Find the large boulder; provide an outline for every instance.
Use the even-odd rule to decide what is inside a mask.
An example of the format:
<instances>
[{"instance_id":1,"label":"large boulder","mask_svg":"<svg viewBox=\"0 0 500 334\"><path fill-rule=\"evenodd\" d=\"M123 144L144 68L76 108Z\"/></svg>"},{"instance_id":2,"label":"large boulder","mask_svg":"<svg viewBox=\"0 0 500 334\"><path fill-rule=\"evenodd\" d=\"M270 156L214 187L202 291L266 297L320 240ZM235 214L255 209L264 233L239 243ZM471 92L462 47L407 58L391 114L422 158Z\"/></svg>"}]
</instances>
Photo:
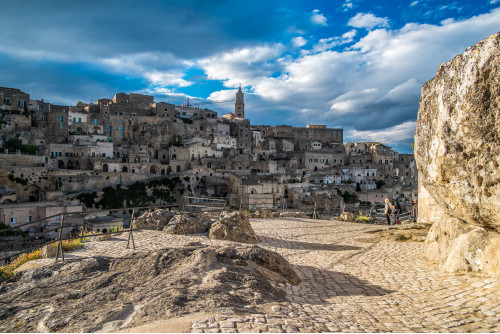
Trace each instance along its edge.
<instances>
[{"instance_id":1,"label":"large boulder","mask_svg":"<svg viewBox=\"0 0 500 334\"><path fill-rule=\"evenodd\" d=\"M436 76L422 87L415 137L415 154L419 175L419 222L434 223L424 247L424 253L428 259L439 263L441 267L447 271L473 270L499 274L500 268L493 264L499 261L485 256L487 248L494 257L500 257L499 250L495 250L492 241L496 239L500 224L500 121L499 113L500 97L500 32L475 45L453 59L439 66Z\"/></svg>"},{"instance_id":2,"label":"large boulder","mask_svg":"<svg viewBox=\"0 0 500 334\"><path fill-rule=\"evenodd\" d=\"M209 233L209 238L214 239L228 240L246 243L257 243L260 241L250 224L248 218L242 213L238 211L226 213L216 222L211 227Z\"/></svg>"},{"instance_id":3,"label":"large boulder","mask_svg":"<svg viewBox=\"0 0 500 334\"><path fill-rule=\"evenodd\" d=\"M164 227L163 231L172 234L195 234L204 233L208 232L213 222L203 213L199 214L187 213L182 214L184 215L176 215L169 221L168 225Z\"/></svg>"}]
</instances>

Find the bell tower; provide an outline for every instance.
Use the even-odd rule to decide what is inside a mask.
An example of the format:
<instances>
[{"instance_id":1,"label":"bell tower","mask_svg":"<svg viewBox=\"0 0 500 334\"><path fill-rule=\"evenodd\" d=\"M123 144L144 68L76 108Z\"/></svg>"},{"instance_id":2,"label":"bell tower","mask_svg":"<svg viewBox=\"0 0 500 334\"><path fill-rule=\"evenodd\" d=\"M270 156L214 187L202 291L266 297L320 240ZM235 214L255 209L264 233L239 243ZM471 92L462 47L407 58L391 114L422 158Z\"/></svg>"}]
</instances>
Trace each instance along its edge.
<instances>
[{"instance_id":1,"label":"bell tower","mask_svg":"<svg viewBox=\"0 0 500 334\"><path fill-rule=\"evenodd\" d=\"M245 106L244 101L244 95L241 89L241 84L236 94L235 111L235 116L239 118L244 118L244 110Z\"/></svg>"}]
</instances>

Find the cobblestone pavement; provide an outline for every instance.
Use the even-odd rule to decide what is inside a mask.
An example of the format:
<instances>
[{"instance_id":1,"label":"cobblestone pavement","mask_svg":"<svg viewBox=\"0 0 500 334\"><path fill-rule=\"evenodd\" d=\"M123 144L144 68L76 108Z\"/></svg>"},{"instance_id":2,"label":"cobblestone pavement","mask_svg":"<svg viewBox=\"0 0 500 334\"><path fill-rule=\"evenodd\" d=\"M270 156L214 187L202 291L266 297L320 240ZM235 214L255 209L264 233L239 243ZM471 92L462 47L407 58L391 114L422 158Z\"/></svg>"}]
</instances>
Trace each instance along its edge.
<instances>
[{"instance_id":1,"label":"cobblestone pavement","mask_svg":"<svg viewBox=\"0 0 500 334\"><path fill-rule=\"evenodd\" d=\"M254 219L250 222L263 242L258 245L279 253L289 260L301 279L301 283L295 286L283 285L287 293L287 302L274 305L264 314L253 314L233 316L220 314L192 324L192 332L200 333L225 332L481 332L500 332L500 279L484 277L470 274L460 275L440 273L420 258L422 243L408 241L398 242L385 239L379 240L367 232L387 227L333 221L300 219ZM193 241L220 243L201 236L183 237L150 231L134 232L137 250L146 250L169 247ZM124 234L110 242L91 242L86 248L74 254L78 256L97 255L120 256L132 251L125 248L128 235Z\"/></svg>"}]
</instances>

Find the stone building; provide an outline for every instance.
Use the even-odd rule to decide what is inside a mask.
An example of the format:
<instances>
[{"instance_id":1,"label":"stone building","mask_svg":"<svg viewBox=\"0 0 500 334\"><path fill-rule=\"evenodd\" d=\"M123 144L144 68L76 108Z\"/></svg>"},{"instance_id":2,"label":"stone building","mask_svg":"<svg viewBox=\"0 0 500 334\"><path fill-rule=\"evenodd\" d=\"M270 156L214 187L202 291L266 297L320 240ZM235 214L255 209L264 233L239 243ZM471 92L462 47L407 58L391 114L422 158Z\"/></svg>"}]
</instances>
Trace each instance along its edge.
<instances>
[{"instance_id":1,"label":"stone building","mask_svg":"<svg viewBox=\"0 0 500 334\"><path fill-rule=\"evenodd\" d=\"M0 110L9 111L22 111L27 110L28 104L30 100L29 94L25 93L18 89L4 87L0 87Z\"/></svg>"},{"instance_id":2,"label":"stone building","mask_svg":"<svg viewBox=\"0 0 500 334\"><path fill-rule=\"evenodd\" d=\"M19 225L25 225L19 228L31 234L38 233L48 229L57 229L61 224L61 220L64 219L63 224L63 237L67 237L71 230L80 228L83 223L83 218L72 213L82 212L82 205L74 203L66 205L55 202L39 202L35 203L31 202L29 203L22 203L0 204L0 221L10 227L15 227ZM47 236L50 238L57 238L57 231L53 231ZM32 222L32 224L25 224Z\"/></svg>"}]
</instances>

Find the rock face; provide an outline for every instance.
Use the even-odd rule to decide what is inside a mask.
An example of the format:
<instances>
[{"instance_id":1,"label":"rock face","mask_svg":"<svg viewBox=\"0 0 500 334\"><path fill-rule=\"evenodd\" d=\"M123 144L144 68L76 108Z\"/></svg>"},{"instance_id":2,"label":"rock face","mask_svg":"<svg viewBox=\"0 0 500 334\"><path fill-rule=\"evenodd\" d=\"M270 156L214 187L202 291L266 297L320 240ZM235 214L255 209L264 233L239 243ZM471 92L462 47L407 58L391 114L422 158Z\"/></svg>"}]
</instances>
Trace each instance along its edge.
<instances>
[{"instance_id":1,"label":"rock face","mask_svg":"<svg viewBox=\"0 0 500 334\"><path fill-rule=\"evenodd\" d=\"M159 231L163 230L163 229L170 221L174 216L176 212L163 209L156 209L151 212L147 212L137 218L134 222L134 228L138 228L155 229Z\"/></svg>"},{"instance_id":2,"label":"rock face","mask_svg":"<svg viewBox=\"0 0 500 334\"><path fill-rule=\"evenodd\" d=\"M247 217L242 212L234 211L236 212L226 213L216 222L211 227L209 233L209 238L214 239L228 240L246 243L258 243L259 239L251 226Z\"/></svg>"},{"instance_id":3,"label":"rock face","mask_svg":"<svg viewBox=\"0 0 500 334\"><path fill-rule=\"evenodd\" d=\"M423 86L420 100L417 124L415 135L415 156L419 173L419 222L434 223L424 244L424 251L427 258L440 263L441 267L447 271L478 270L499 274L500 268L493 263L498 263L500 256L500 250L493 247L500 227L500 48L500 32L467 49L461 56L439 66L436 76Z\"/></svg>"},{"instance_id":4,"label":"rock face","mask_svg":"<svg viewBox=\"0 0 500 334\"><path fill-rule=\"evenodd\" d=\"M206 215L202 214L198 214L184 213L183 217L181 222L181 215L176 215L169 221L168 225L164 227L163 231L172 234L191 234L206 233L211 228L212 222Z\"/></svg>"},{"instance_id":5,"label":"rock face","mask_svg":"<svg viewBox=\"0 0 500 334\"><path fill-rule=\"evenodd\" d=\"M285 301L285 292L274 287L277 282L298 283L298 278L288 262L280 255L257 246L215 247L193 243L189 246L178 249L167 249L146 253L136 253L123 258L94 257L78 260L54 263L46 266L25 270L19 274L17 282L0 284L0 300L7 303L0 307L0 332L93 332L105 329L114 333L120 329L197 312L216 312L221 309L258 313L266 303Z\"/></svg>"}]
</instances>

